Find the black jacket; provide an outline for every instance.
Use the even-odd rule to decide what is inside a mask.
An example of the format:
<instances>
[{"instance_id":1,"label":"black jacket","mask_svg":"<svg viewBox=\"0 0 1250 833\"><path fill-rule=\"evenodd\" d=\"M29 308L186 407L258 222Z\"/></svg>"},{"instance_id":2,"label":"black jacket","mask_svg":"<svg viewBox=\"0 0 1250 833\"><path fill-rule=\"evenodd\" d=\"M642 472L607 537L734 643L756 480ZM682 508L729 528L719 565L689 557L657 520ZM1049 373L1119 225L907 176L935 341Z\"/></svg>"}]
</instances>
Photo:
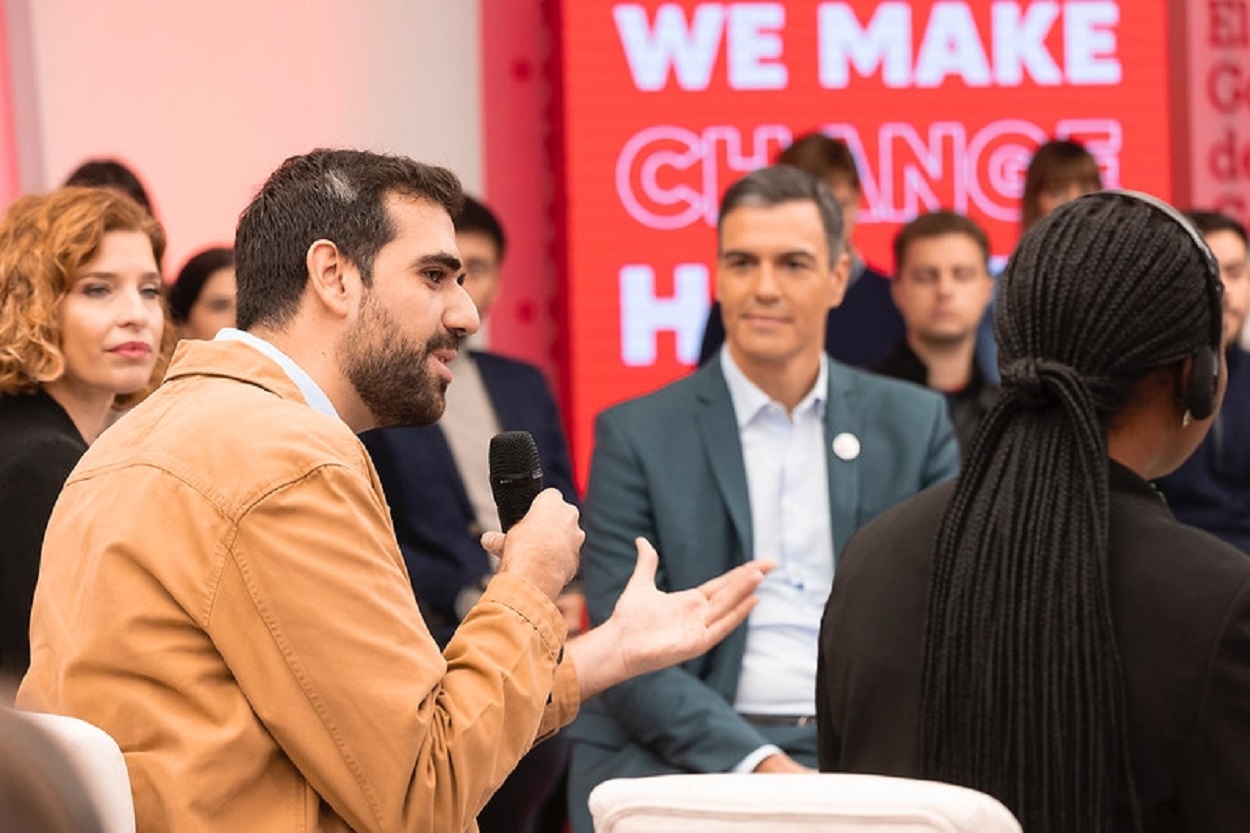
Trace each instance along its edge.
<instances>
[{"instance_id":1,"label":"black jacket","mask_svg":"<svg viewBox=\"0 0 1250 833\"><path fill-rule=\"evenodd\" d=\"M1250 826L1250 559L1211 535L1178 523L1151 486L1126 469L1111 463L1110 581L1114 628L1121 653L1127 701L1130 758L1147 831L1242 832ZM843 550L820 634L817 704L821 769L916 777L916 753L926 599L933 543L954 484L942 484L900 504L861 529Z\"/></svg>"},{"instance_id":2,"label":"black jacket","mask_svg":"<svg viewBox=\"0 0 1250 833\"><path fill-rule=\"evenodd\" d=\"M27 671L30 655L28 632L32 599L38 573L41 546L49 517L66 479L88 446L66 412L42 390L34 394L0 396L0 672L16 680Z\"/></svg>"},{"instance_id":3,"label":"black jacket","mask_svg":"<svg viewBox=\"0 0 1250 833\"><path fill-rule=\"evenodd\" d=\"M978 361L974 360L969 384L962 390L952 394L945 394L949 413L961 450L961 454L965 457L982 418L991 410L998 398L999 388L984 377ZM883 375L927 386L928 368L909 346L906 339L901 339L884 361L871 369Z\"/></svg>"}]
</instances>

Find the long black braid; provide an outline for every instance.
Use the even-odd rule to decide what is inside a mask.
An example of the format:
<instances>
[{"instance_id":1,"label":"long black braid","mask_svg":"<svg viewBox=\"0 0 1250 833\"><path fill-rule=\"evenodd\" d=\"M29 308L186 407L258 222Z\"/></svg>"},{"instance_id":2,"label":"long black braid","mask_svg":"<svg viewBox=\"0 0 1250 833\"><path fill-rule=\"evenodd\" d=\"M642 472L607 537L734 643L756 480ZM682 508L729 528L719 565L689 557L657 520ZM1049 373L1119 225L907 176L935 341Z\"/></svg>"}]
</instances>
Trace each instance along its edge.
<instances>
[{"instance_id":1,"label":"long black braid","mask_svg":"<svg viewBox=\"0 0 1250 833\"><path fill-rule=\"evenodd\" d=\"M986 790L1006 803L1028 831L1104 831L1125 797L1139 829L1140 815L1128 761L1124 686L1108 588L1109 477L1106 432L1108 421L1126 402L1135 383L1148 371L1181 361L1210 339L1213 315L1203 254L1181 226L1157 208L1127 195L1101 192L1063 206L1026 233L1000 280L995 323L1004 380L1003 396L981 425L940 527L929 590L918 757L925 776Z\"/></svg>"}]
</instances>

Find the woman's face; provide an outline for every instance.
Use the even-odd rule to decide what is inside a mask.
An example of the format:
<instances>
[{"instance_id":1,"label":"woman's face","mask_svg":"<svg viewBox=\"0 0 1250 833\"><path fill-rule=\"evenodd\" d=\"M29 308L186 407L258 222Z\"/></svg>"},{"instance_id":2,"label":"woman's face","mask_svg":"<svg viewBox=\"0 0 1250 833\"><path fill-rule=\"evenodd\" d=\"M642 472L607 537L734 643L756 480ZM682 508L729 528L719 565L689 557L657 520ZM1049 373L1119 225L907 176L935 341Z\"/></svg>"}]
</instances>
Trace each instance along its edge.
<instances>
[{"instance_id":1,"label":"woman's face","mask_svg":"<svg viewBox=\"0 0 1250 833\"><path fill-rule=\"evenodd\" d=\"M202 286L200 294L192 306L185 324L182 328L182 336L186 338L211 340L220 329L235 326L236 322L235 299L236 293L234 268L230 266L219 269L210 274Z\"/></svg>"},{"instance_id":2,"label":"woman's face","mask_svg":"<svg viewBox=\"0 0 1250 833\"><path fill-rule=\"evenodd\" d=\"M117 395L137 392L148 384L158 356L164 321L161 293L161 279L149 239L142 231L114 231L105 234L96 256L83 267L59 304L56 313L61 333L60 347L66 363L63 381L80 390Z\"/></svg>"}]
</instances>

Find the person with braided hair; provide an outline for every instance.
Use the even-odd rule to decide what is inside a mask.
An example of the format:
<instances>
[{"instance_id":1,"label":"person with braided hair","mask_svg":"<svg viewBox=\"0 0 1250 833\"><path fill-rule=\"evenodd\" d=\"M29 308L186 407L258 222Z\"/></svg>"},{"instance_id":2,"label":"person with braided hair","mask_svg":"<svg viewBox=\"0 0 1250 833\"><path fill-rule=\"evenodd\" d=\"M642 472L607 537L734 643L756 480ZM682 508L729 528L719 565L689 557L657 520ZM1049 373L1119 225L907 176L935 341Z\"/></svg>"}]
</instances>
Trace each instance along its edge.
<instances>
[{"instance_id":1,"label":"person with braided hair","mask_svg":"<svg viewBox=\"0 0 1250 833\"><path fill-rule=\"evenodd\" d=\"M959 479L923 492L868 523L846 544L821 625L817 702L820 768L950 781L979 789L1000 799L1030 831L1244 831L1250 819L1250 559L1217 538L1177 522L1149 482L1176 469L1203 440L1223 395L1220 274L1202 237L1176 211L1144 195L1105 191L1080 198L1054 211L1025 234L1001 278L995 322L1004 384L998 403L982 421Z\"/></svg>"}]
</instances>

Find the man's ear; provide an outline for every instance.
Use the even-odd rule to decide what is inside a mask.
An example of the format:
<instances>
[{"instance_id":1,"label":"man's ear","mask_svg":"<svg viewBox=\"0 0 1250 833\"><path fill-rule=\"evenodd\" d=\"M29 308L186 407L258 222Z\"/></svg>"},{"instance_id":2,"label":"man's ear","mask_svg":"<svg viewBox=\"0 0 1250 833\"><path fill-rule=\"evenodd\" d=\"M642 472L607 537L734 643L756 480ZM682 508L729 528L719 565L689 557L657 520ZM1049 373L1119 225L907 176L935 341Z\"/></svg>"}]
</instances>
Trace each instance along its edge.
<instances>
[{"instance_id":1,"label":"man's ear","mask_svg":"<svg viewBox=\"0 0 1250 833\"><path fill-rule=\"evenodd\" d=\"M851 257L845 249L834 263L830 270L831 281L827 307L831 309L840 306L844 298L849 282L849 278L852 266Z\"/></svg>"},{"instance_id":2,"label":"man's ear","mask_svg":"<svg viewBox=\"0 0 1250 833\"><path fill-rule=\"evenodd\" d=\"M348 317L354 308L360 289L360 279L358 270L341 252L333 242L325 239L318 239L311 244L305 257L308 273L308 290L324 309L336 316Z\"/></svg>"}]
</instances>

